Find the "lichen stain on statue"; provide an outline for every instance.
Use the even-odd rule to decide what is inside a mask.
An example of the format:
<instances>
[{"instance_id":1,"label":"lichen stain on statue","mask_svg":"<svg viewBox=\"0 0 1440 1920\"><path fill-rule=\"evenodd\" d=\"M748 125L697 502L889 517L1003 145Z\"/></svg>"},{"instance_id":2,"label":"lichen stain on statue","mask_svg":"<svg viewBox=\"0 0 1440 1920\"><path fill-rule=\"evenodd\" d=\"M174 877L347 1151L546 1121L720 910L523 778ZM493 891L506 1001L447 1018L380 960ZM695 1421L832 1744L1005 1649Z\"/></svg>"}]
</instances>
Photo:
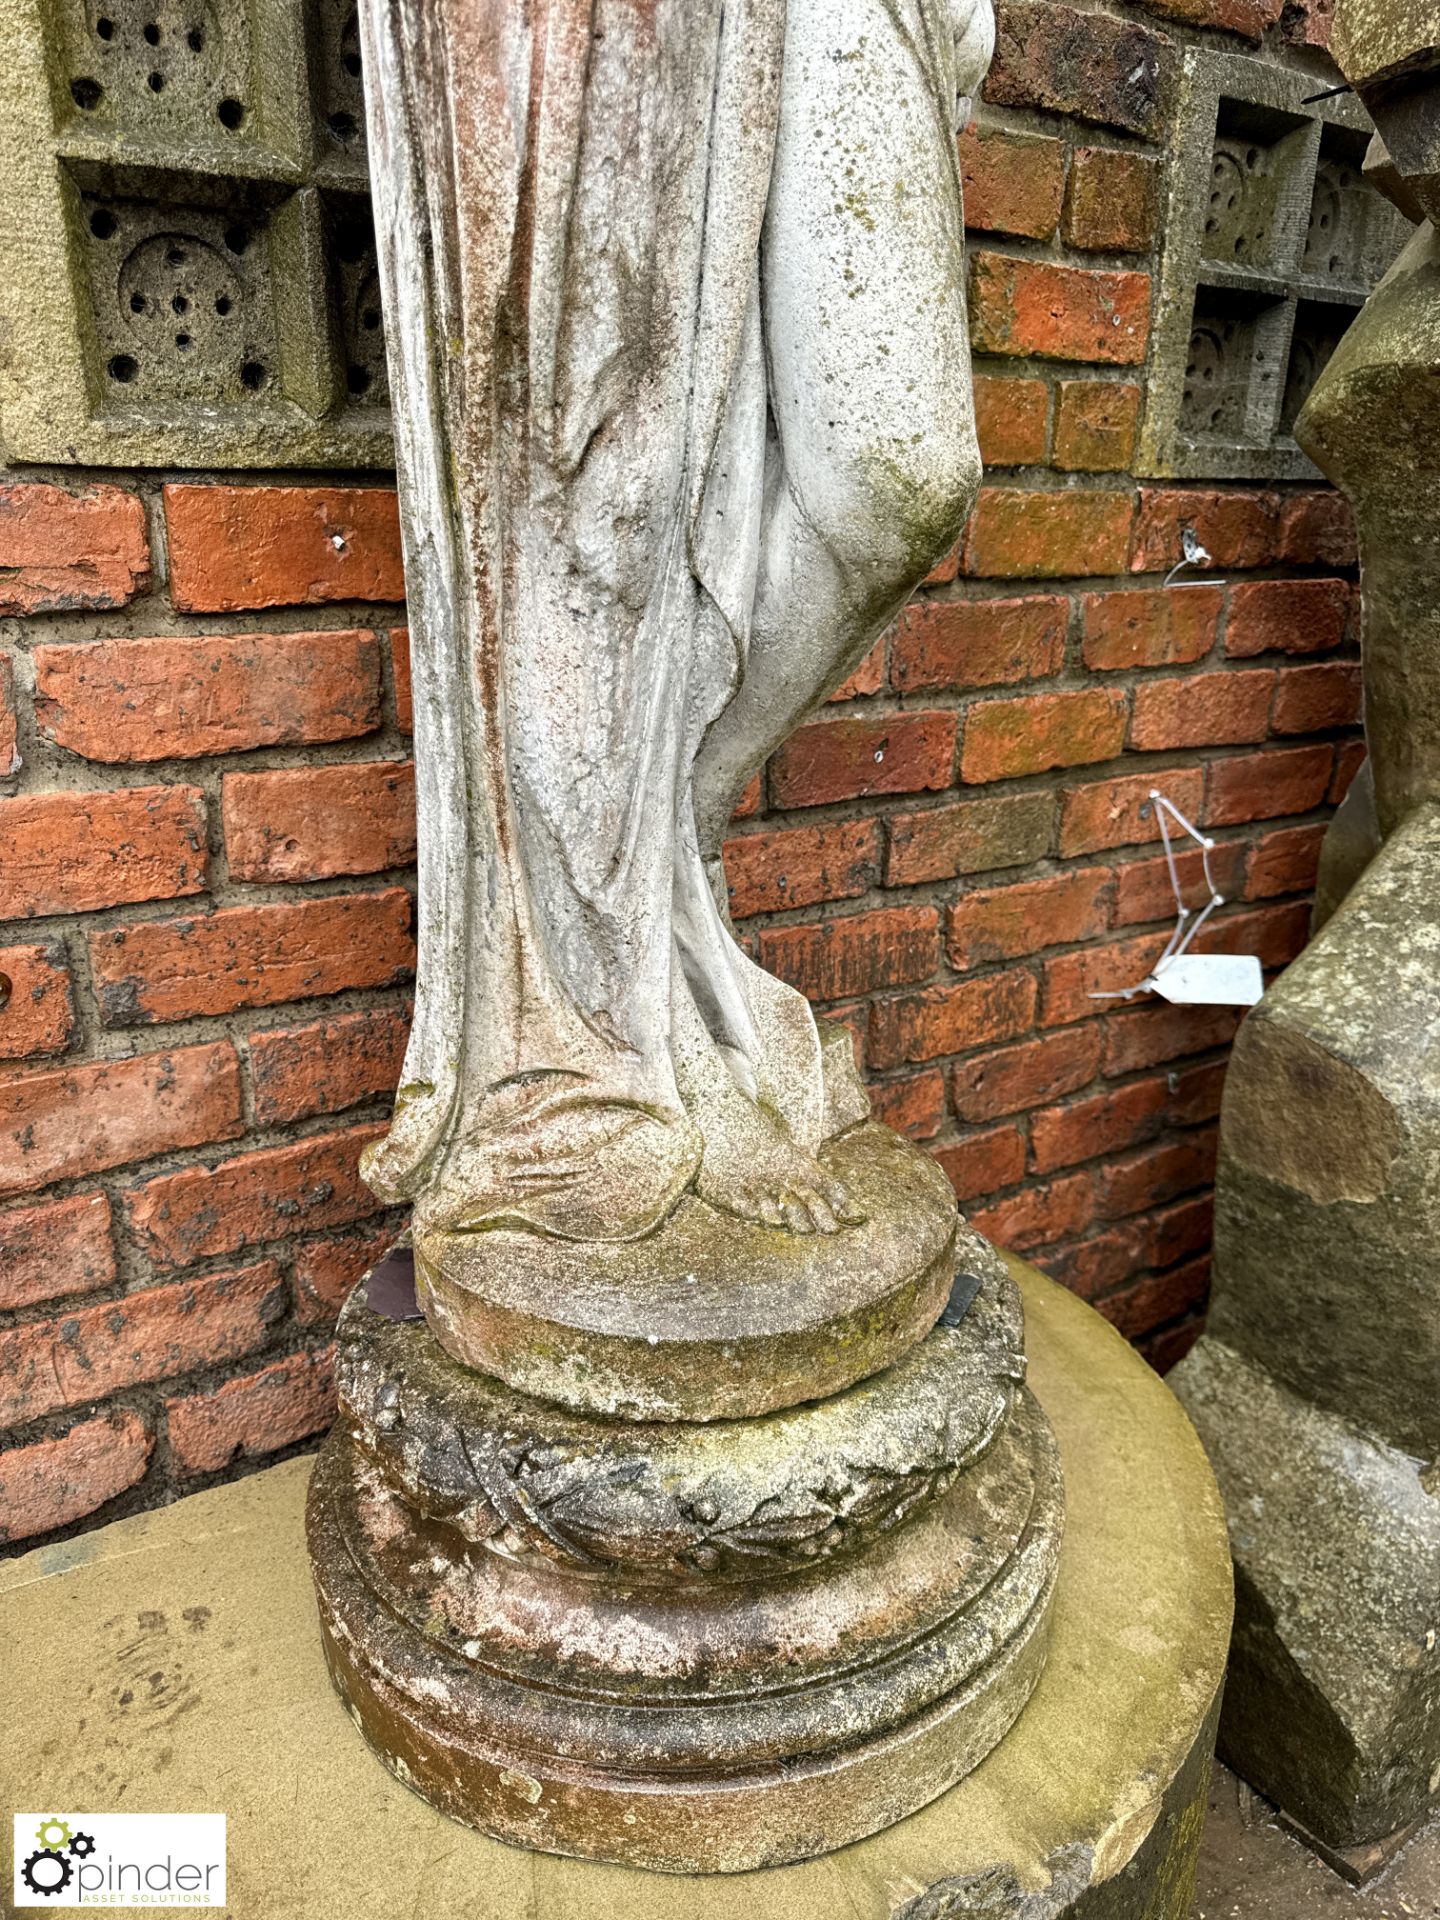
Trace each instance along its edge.
<instances>
[{"instance_id":1,"label":"lichen stain on statue","mask_svg":"<svg viewBox=\"0 0 1440 1920\"><path fill-rule=\"evenodd\" d=\"M964 524L978 486L956 133L994 41L989 0L514 0L365 0L362 32L412 637L420 848L418 996L402 1099L363 1172L383 1199L412 1201L416 1284L427 1327L407 1330L405 1368L359 1299L345 1312L341 1389L356 1424L317 1482L311 1533L333 1673L378 1748L449 1812L525 1843L675 1867L752 1865L830 1846L908 1812L973 1764L1020 1710L1042 1661L1061 1510L1051 1440L1023 1385L1023 1334L1004 1267L962 1220L935 1161L873 1120L847 1035L744 954L729 923L720 845L746 783L789 732L841 682ZM690 1656L645 1674L605 1635L636 1554L708 1587L686 1601ZM424 1675L465 1707L463 1734L415 1721ZM642 1825L616 1825L614 1767L647 1781ZM539 1801L506 1799L510 1760L538 1744ZM955 1327L938 1326L960 1269L989 1304ZM542 1709L532 1684L558 1661L575 1701ZM977 1396L937 1443L935 1387ZM419 1583L404 1554L429 1540L445 1577ZM655 1488L696 1484L683 1526ZM800 1421L783 1475L771 1423ZM783 1679L791 1706L734 1702ZM951 1444L982 1405L975 1456ZM636 1537L618 1559L594 1546L630 1526ZM816 1770L775 1771L784 1752L817 1755ZM718 1468L705 1422L730 1421ZM475 1640L490 1681L464 1667Z\"/></svg>"}]
</instances>

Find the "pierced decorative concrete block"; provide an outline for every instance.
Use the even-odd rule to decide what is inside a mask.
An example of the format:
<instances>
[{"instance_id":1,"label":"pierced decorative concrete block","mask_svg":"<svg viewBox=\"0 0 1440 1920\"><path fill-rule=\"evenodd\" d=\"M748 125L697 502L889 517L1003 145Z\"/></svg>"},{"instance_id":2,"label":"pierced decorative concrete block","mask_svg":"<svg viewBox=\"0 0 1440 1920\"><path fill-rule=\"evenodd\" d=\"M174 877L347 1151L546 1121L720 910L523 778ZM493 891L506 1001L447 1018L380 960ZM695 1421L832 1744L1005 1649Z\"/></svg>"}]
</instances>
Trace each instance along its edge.
<instances>
[{"instance_id":1,"label":"pierced decorative concrete block","mask_svg":"<svg viewBox=\"0 0 1440 1920\"><path fill-rule=\"evenodd\" d=\"M1254 60L1196 49L1186 57L1170 159L1152 365L1137 471L1177 477L1297 478L1317 472L1293 438L1293 423L1340 338L1403 242L1405 223L1368 183L1362 170L1369 123L1359 103L1346 97L1312 100L1314 77Z\"/></svg>"},{"instance_id":2,"label":"pierced decorative concrete block","mask_svg":"<svg viewBox=\"0 0 1440 1920\"><path fill-rule=\"evenodd\" d=\"M0 35L9 87L0 148L8 188L0 215L0 255L12 352L0 411L7 454L23 459L137 466L388 466L393 461L379 291L368 193L356 9L339 0L12 0L2 0Z\"/></svg>"}]
</instances>

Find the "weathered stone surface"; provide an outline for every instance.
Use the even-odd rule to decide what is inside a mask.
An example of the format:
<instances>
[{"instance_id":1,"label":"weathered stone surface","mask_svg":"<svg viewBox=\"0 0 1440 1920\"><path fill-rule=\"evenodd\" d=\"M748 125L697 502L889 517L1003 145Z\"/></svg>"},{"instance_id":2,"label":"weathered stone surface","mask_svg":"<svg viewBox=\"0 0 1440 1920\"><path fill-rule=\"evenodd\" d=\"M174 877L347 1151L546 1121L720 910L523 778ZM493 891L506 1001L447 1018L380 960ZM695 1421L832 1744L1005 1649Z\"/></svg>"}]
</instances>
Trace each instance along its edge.
<instances>
[{"instance_id":1,"label":"weathered stone surface","mask_svg":"<svg viewBox=\"0 0 1440 1920\"><path fill-rule=\"evenodd\" d=\"M1061 1524L1061 1488L1048 1424L1023 1388L1019 1297L998 1258L983 1283L957 1282L954 1313L895 1368L845 1393L771 1417L703 1427L580 1419L482 1380L445 1358L425 1323L394 1324L352 1298L340 1327L342 1419L318 1467L309 1506L312 1550L331 1674L382 1759L452 1816L528 1846L679 1871L731 1871L783 1862L844 1844L914 1809L972 1768L1015 1718L1043 1664Z\"/></svg>"},{"instance_id":2,"label":"weathered stone surface","mask_svg":"<svg viewBox=\"0 0 1440 1920\"><path fill-rule=\"evenodd\" d=\"M1240 1030L1227 1079L1216 1212L1218 1284L1209 1322L1212 1333L1302 1398L1427 1461L1440 1453L1440 1244L1434 1213L1440 1134L1440 930L1419 904L1440 899L1440 806L1415 812L1369 865L1320 935L1275 985Z\"/></svg>"},{"instance_id":3,"label":"weathered stone surface","mask_svg":"<svg viewBox=\"0 0 1440 1920\"><path fill-rule=\"evenodd\" d=\"M1225 1490L1237 1580L1237 1620L1221 1728L1221 1747L1259 1788L1335 1848L1382 1839L1404 1821L1399 1812L1427 1804L1440 1736L1440 1657L1436 1640L1436 1596L1440 1591L1440 1491L1415 1458L1290 1391L1217 1338L1205 1337L1174 1375Z\"/></svg>"},{"instance_id":4,"label":"weathered stone surface","mask_svg":"<svg viewBox=\"0 0 1440 1920\"><path fill-rule=\"evenodd\" d=\"M851 1129L825 1149L821 1163L849 1185L863 1219L833 1235L796 1235L782 1228L739 1223L690 1195L661 1230L639 1242L559 1243L506 1227L444 1236L416 1230L418 1293L438 1341L457 1358L520 1389L586 1412L653 1420L730 1418L761 1413L833 1392L892 1363L930 1329L945 1303L957 1266L984 1270L996 1256L955 1214L953 1192L931 1156L874 1123Z\"/></svg>"},{"instance_id":5,"label":"weathered stone surface","mask_svg":"<svg viewBox=\"0 0 1440 1920\"><path fill-rule=\"evenodd\" d=\"M963 223L956 139L994 40L990 0L676 0L613 18L603 33L510 9L495 34L475 34L456 0L411 9L365 0L362 37L410 618L422 912L415 1018L394 1122L365 1175L386 1201L413 1200L426 1272L459 1283L477 1234L532 1237L525 1284L540 1311L562 1318L571 1247L643 1245L696 1200L713 1210L702 1265L745 1289L754 1232L822 1238L858 1226L858 1204L822 1158L834 1131L825 1051L805 997L741 952L726 915L720 847L744 787L809 711L848 680L918 582L953 547L979 484L965 307ZM946 786L954 776L954 715L836 719L792 739L772 777L795 804ZM1099 275L1095 287L1129 295L1129 357L1143 344L1143 276ZM454 118L454 101L482 99L491 109ZM454 121L455 139L432 143L422 130ZM944 434L915 433L922 417L946 420Z\"/></svg>"},{"instance_id":6,"label":"weathered stone surface","mask_svg":"<svg viewBox=\"0 0 1440 1920\"><path fill-rule=\"evenodd\" d=\"M1360 767L1325 830L1315 890L1312 930L1317 933L1335 912L1380 847L1373 771L1367 758Z\"/></svg>"},{"instance_id":7,"label":"weathered stone surface","mask_svg":"<svg viewBox=\"0 0 1440 1920\"><path fill-rule=\"evenodd\" d=\"M376 1763L335 1700L320 1652L300 1518L312 1462L302 1459L0 1566L0 1605L10 1637L35 1653L0 1670L0 1710L13 1733L8 1759L17 1777L45 1777L62 1806L92 1803L98 1741L126 1743L131 1796L167 1806L213 1806L217 1778L228 1781L231 1902L273 1920L343 1920L393 1904L398 1862L420 1862L428 1920L525 1915L541 1920L835 1920L953 1920L980 1904L980 1892L1014 1882L1002 1920L1187 1920L1212 1730L1229 1629L1230 1570L1218 1497L1199 1445L1169 1391L1109 1327L1072 1295L1014 1262L1025 1300L1033 1388L1055 1430L1067 1487L1067 1523L1052 1617L1050 1658L1025 1713L974 1774L899 1827L814 1863L740 1877L676 1878L529 1853L459 1830ZM156 1740L137 1739L137 1714L158 1669L176 1713Z\"/></svg>"},{"instance_id":8,"label":"weathered stone surface","mask_svg":"<svg viewBox=\"0 0 1440 1920\"><path fill-rule=\"evenodd\" d=\"M605 1570L645 1584L746 1578L801 1569L856 1552L933 1500L990 1447L1010 1413L1025 1367L1020 1302L999 1258L992 1257L983 1274L961 1274L937 1327L892 1367L847 1391L759 1420L717 1423L620 1423L531 1399L451 1360L422 1321L396 1322L369 1308L359 1287L340 1318L338 1380L341 1409L387 1481L407 1504L474 1544L505 1552L536 1552L563 1567Z\"/></svg>"},{"instance_id":9,"label":"weathered stone surface","mask_svg":"<svg viewBox=\"0 0 1440 1920\"><path fill-rule=\"evenodd\" d=\"M1440 797L1440 604L1433 585L1440 576L1440 481L1428 452L1440 427L1440 385L1430 372L1440 361L1440 242L1428 224L1419 230L1348 332L1297 423L1296 434L1313 458L1342 485L1354 504L1363 557L1365 714L1379 828L1388 833L1421 800Z\"/></svg>"},{"instance_id":10,"label":"weathered stone surface","mask_svg":"<svg viewBox=\"0 0 1440 1920\"><path fill-rule=\"evenodd\" d=\"M1313 942L1243 1024L1227 1078L1216 1192L1215 1286L1207 1334L1171 1377L1209 1444L1226 1497L1238 1578L1237 1631L1222 1734L1230 1758L1333 1856L1357 1847L1378 1851L1429 1808L1440 1786L1440 1662L1434 1606L1440 1578L1440 1212L1440 925L1440 634L1436 611L1440 556L1432 443L1440 418L1440 255L1431 227L1422 226L1343 340L1298 420L1297 439L1351 497L1362 556L1367 758L1325 842ZM1434 9L1338 0L1334 41L1406 183L1423 203L1439 94L1427 78L1391 85L1434 30Z\"/></svg>"}]
</instances>

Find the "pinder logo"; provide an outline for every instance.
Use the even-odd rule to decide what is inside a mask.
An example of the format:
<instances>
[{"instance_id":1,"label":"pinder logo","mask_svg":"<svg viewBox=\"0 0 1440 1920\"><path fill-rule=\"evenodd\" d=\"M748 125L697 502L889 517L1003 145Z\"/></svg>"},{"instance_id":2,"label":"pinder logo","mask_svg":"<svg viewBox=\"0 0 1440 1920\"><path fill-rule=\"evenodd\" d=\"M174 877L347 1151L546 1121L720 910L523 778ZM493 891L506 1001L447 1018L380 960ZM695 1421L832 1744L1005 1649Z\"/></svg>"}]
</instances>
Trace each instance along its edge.
<instances>
[{"instance_id":1,"label":"pinder logo","mask_svg":"<svg viewBox=\"0 0 1440 1920\"><path fill-rule=\"evenodd\" d=\"M14 1903L16 1907L221 1907L225 1906L226 1817L222 1814L19 1814L14 1815Z\"/></svg>"}]
</instances>

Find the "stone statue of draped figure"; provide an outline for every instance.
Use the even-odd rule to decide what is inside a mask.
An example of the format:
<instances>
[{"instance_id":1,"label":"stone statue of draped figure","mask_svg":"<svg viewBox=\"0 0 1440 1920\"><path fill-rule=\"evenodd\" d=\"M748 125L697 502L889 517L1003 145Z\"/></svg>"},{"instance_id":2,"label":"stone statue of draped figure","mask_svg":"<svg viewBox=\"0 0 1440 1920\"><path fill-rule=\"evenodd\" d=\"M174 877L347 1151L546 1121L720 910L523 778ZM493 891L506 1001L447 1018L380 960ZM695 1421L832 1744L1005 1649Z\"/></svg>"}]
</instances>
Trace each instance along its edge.
<instances>
[{"instance_id":1,"label":"stone statue of draped figure","mask_svg":"<svg viewBox=\"0 0 1440 1920\"><path fill-rule=\"evenodd\" d=\"M410 1237L355 1288L336 1325L337 1421L310 1486L307 1530L333 1680L385 1766L447 1814L527 1847L689 1873L769 1867L849 1843L929 1802L980 1763L1022 1711L1046 1659L1064 1512L1058 1449L1026 1379L1022 1301L1001 1257L961 1217L937 1159L872 1119L847 1032L748 959L729 925L720 849L739 795L793 725L839 684L960 531L979 482L969 364L956 124L991 52L990 0L362 0L363 54L410 605L421 860L416 1021L392 1127L364 1167L381 1196L415 1201Z\"/></svg>"},{"instance_id":2,"label":"stone statue of draped figure","mask_svg":"<svg viewBox=\"0 0 1440 1920\"><path fill-rule=\"evenodd\" d=\"M452 1233L504 1227L572 1242L630 1242L660 1227L688 1192L726 1215L796 1235L837 1232L857 1206L821 1149L868 1111L843 1039L829 1042L803 997L749 960L728 923L719 847L740 793L774 748L850 672L912 589L958 536L977 487L955 128L992 49L990 0L363 0L372 177L394 401L412 643L420 849L416 1018L393 1124L364 1169L383 1198L415 1200L417 1224Z\"/></svg>"}]
</instances>

